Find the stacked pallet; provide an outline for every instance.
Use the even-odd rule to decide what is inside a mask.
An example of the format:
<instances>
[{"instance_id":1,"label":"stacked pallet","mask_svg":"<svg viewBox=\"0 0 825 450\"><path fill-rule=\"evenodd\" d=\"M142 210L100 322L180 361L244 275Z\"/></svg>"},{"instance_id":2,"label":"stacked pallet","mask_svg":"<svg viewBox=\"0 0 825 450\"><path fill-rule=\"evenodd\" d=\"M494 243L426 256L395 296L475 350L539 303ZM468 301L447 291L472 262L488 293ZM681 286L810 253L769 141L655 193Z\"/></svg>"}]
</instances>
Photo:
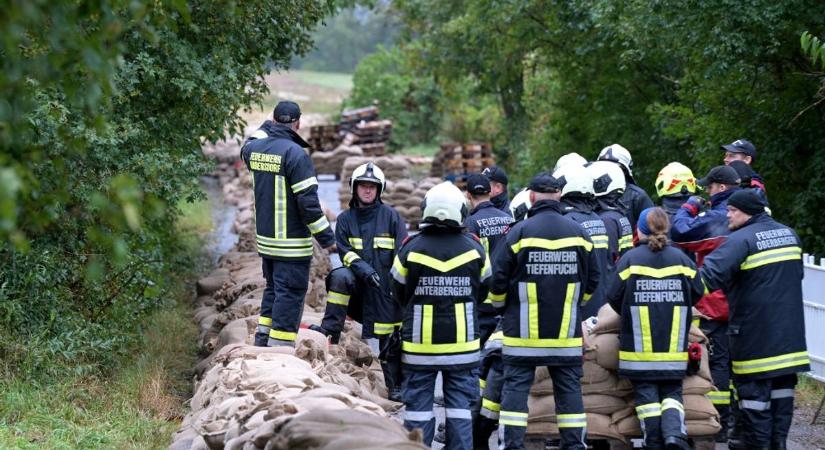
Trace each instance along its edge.
<instances>
[{"instance_id":1,"label":"stacked pallet","mask_svg":"<svg viewBox=\"0 0 825 450\"><path fill-rule=\"evenodd\" d=\"M340 122L341 127L346 131L350 130L357 124L363 122L368 122L378 120L379 114L379 109L375 106L346 110L342 112Z\"/></svg>"},{"instance_id":2,"label":"stacked pallet","mask_svg":"<svg viewBox=\"0 0 825 450\"><path fill-rule=\"evenodd\" d=\"M339 124L329 124L310 127L310 137L308 141L311 146L311 153L333 151L341 146L349 147L358 146L363 152L364 156L376 157L386 155L387 145L392 133L392 120L378 120L378 107L369 107L343 111Z\"/></svg>"},{"instance_id":3,"label":"stacked pallet","mask_svg":"<svg viewBox=\"0 0 825 450\"><path fill-rule=\"evenodd\" d=\"M324 151L324 152L333 150L337 147L341 140L340 132L341 126L337 124L327 124L310 127L310 135L308 142L312 151Z\"/></svg>"},{"instance_id":4,"label":"stacked pallet","mask_svg":"<svg viewBox=\"0 0 825 450\"><path fill-rule=\"evenodd\" d=\"M433 159L430 176L455 178L457 186L466 174L477 173L488 167L495 165L495 161L492 152L492 147L487 143L442 143L440 150Z\"/></svg>"}]
</instances>

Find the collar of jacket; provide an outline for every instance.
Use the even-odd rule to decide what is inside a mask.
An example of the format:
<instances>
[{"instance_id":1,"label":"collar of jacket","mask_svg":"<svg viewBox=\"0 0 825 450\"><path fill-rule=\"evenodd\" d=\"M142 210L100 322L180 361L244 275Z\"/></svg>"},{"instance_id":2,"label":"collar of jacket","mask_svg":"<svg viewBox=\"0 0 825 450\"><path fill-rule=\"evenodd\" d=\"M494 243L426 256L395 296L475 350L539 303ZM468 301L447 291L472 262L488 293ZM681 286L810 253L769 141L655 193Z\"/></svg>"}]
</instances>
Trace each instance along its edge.
<instances>
[{"instance_id":1,"label":"collar of jacket","mask_svg":"<svg viewBox=\"0 0 825 450\"><path fill-rule=\"evenodd\" d=\"M496 196L492 197L491 196L490 202L497 208L501 208L505 205L506 205L509 200L507 191L505 189L505 191Z\"/></svg>"},{"instance_id":2,"label":"collar of jacket","mask_svg":"<svg viewBox=\"0 0 825 450\"><path fill-rule=\"evenodd\" d=\"M739 190L738 186L724 191L716 193L710 197L711 207L715 207L726 201L733 193Z\"/></svg>"},{"instance_id":3,"label":"collar of jacket","mask_svg":"<svg viewBox=\"0 0 825 450\"><path fill-rule=\"evenodd\" d=\"M496 206L490 201L484 201L480 203L470 212L471 215L474 214L479 211L486 208L496 208Z\"/></svg>"},{"instance_id":4,"label":"collar of jacket","mask_svg":"<svg viewBox=\"0 0 825 450\"><path fill-rule=\"evenodd\" d=\"M662 207L670 214L674 214L680 209L683 204L687 202L689 195L675 195L671 196L666 196L662 197Z\"/></svg>"},{"instance_id":5,"label":"collar of jacket","mask_svg":"<svg viewBox=\"0 0 825 450\"><path fill-rule=\"evenodd\" d=\"M350 200L348 206L349 204L350 209L359 209L368 208L375 205L383 204L380 194L377 195L376 199L373 204L369 205L362 206L359 201L356 197L357 194L352 196Z\"/></svg>"},{"instance_id":6,"label":"collar of jacket","mask_svg":"<svg viewBox=\"0 0 825 450\"><path fill-rule=\"evenodd\" d=\"M296 132L286 125L275 122L267 119L261 127L271 138L278 138L289 139L303 148L307 148L311 146L299 135Z\"/></svg>"},{"instance_id":7,"label":"collar of jacket","mask_svg":"<svg viewBox=\"0 0 825 450\"><path fill-rule=\"evenodd\" d=\"M773 219L768 214L763 212L764 213L759 213L753 216L740 227L736 230L740 230L748 226L756 223L772 221Z\"/></svg>"},{"instance_id":8,"label":"collar of jacket","mask_svg":"<svg viewBox=\"0 0 825 450\"><path fill-rule=\"evenodd\" d=\"M581 212L588 213L593 211L593 207L592 200L586 197L575 195L577 196L568 196L563 198L561 202L564 207L564 211L576 211Z\"/></svg>"},{"instance_id":9,"label":"collar of jacket","mask_svg":"<svg viewBox=\"0 0 825 450\"><path fill-rule=\"evenodd\" d=\"M617 210L622 211L627 209L623 202L621 202L621 195L613 193L600 197L596 197L595 201L596 205L599 210Z\"/></svg>"},{"instance_id":10,"label":"collar of jacket","mask_svg":"<svg viewBox=\"0 0 825 450\"><path fill-rule=\"evenodd\" d=\"M530 217L534 216L538 214L550 211L560 214L562 214L562 204L554 200L546 199L537 201L528 211L527 215Z\"/></svg>"}]
</instances>

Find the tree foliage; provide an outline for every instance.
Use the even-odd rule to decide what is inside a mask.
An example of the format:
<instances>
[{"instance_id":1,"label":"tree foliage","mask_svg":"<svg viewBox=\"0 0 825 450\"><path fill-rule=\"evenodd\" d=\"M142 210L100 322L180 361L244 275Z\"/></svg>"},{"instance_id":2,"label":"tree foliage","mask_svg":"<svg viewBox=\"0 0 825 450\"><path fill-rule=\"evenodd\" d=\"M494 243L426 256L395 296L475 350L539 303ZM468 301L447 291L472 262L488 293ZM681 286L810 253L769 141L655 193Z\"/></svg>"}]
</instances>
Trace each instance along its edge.
<instances>
[{"instance_id":1,"label":"tree foliage","mask_svg":"<svg viewBox=\"0 0 825 450\"><path fill-rule=\"evenodd\" d=\"M0 320L0 352L34 372L53 355L70 362L79 370L94 370L114 363L136 336L143 315L162 304L164 283L170 272L186 270L174 226L179 202L201 196L196 179L209 169L200 152L202 143L242 129L236 111L262 100L266 90L262 77L270 66L285 67L293 56L310 48L309 32L333 6L327 0L305 0L285 2L187 2L176 0L141 2L113 1L9 2L0 21L4 33L0 51L0 214ZM21 355L12 336L29 343L32 351Z\"/></svg>"}]
</instances>

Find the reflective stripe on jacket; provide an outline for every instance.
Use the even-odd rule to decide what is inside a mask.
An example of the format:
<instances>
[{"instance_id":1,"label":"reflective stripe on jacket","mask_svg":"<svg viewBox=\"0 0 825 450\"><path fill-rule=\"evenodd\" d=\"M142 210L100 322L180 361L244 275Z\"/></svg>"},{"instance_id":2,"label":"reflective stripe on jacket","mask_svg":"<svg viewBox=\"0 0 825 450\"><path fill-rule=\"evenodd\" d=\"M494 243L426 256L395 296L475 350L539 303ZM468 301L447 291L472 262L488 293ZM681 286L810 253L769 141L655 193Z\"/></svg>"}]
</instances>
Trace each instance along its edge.
<instances>
[{"instance_id":1,"label":"reflective stripe on jacket","mask_svg":"<svg viewBox=\"0 0 825 450\"><path fill-rule=\"evenodd\" d=\"M777 222L764 212L754 216L744 225L729 235L725 243L707 257L700 273L707 289L722 289L727 295L730 305L729 335L732 370L735 377L743 379L761 379L810 370L810 362L806 347L801 282L803 275L802 253L798 236L791 228Z\"/></svg>"},{"instance_id":2,"label":"reflective stripe on jacket","mask_svg":"<svg viewBox=\"0 0 825 450\"><path fill-rule=\"evenodd\" d=\"M483 247L477 239L460 229L448 230L425 228L421 233L408 239L401 248L395 259L392 270L397 300L404 309L402 331L402 363L409 368L448 370L478 366L480 360L480 341L477 316L477 305L486 297L487 291L485 283L491 272L489 260Z\"/></svg>"},{"instance_id":3,"label":"reflective stripe on jacket","mask_svg":"<svg viewBox=\"0 0 825 450\"><path fill-rule=\"evenodd\" d=\"M610 241L605 223L593 209L593 204L580 198L570 198L564 197L562 201L562 210L565 216L577 222L589 235L593 244L593 252L600 276L598 285L591 298L584 301L582 305L582 313L585 318L596 315L599 308L605 303L604 291L609 272L614 262L611 258L609 250Z\"/></svg>"},{"instance_id":4,"label":"reflective stripe on jacket","mask_svg":"<svg viewBox=\"0 0 825 450\"><path fill-rule=\"evenodd\" d=\"M267 120L246 142L241 150L241 158L252 173L255 205L256 241L260 256L283 260L310 259L312 255L312 235L324 248L334 244L334 236L317 197L317 181L313 164L302 147L308 147L307 143L289 127Z\"/></svg>"},{"instance_id":5,"label":"reflective stripe on jacket","mask_svg":"<svg viewBox=\"0 0 825 450\"><path fill-rule=\"evenodd\" d=\"M561 214L561 204L551 200L540 200L529 210L527 219L514 225L507 234L506 245L499 248L494 255L494 271L489 292L495 306L504 308L502 354L505 361L514 364L541 365L581 365L582 351L580 302L591 295L596 288L600 276L592 241L586 231L577 223Z\"/></svg>"},{"instance_id":6,"label":"reflective stripe on jacket","mask_svg":"<svg viewBox=\"0 0 825 450\"><path fill-rule=\"evenodd\" d=\"M642 240L638 246L623 256L620 260L615 273L611 275L606 294L611 307L621 315L619 374L632 380L679 380L685 376L688 361L687 348L692 303L703 294L703 287L693 262L679 249L668 246L657 252L652 251Z\"/></svg>"},{"instance_id":7,"label":"reflective stripe on jacket","mask_svg":"<svg viewBox=\"0 0 825 450\"><path fill-rule=\"evenodd\" d=\"M506 234L514 220L509 214L505 213L497 208L490 202L482 202L477 207L472 210L470 214L465 220L464 225L468 231L479 237L486 250L488 255L492 255L501 244L504 244ZM493 315L496 313L495 309L492 305L492 301L488 297L479 307L479 312Z\"/></svg>"}]
</instances>

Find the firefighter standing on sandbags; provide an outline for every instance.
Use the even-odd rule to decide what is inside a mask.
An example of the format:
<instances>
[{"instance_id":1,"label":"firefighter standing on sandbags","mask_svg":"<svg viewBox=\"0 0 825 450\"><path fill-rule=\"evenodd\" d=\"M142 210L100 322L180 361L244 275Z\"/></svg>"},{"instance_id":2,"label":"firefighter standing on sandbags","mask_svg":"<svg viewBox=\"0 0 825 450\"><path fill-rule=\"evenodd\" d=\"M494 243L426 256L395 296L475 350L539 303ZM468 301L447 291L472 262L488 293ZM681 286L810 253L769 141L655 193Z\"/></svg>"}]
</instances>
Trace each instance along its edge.
<instances>
[{"instance_id":1,"label":"firefighter standing on sandbags","mask_svg":"<svg viewBox=\"0 0 825 450\"><path fill-rule=\"evenodd\" d=\"M688 449L682 393L682 383L686 373L688 362L687 348L692 304L702 296L703 288L694 264L684 252L668 245L669 218L662 208L649 208L643 210L637 222L638 246L622 256L615 272L611 275L606 294L608 303L621 317L619 364L619 375L633 382L636 410L644 436L644 447L649 450L670 449Z\"/></svg>"},{"instance_id":2,"label":"firefighter standing on sandbags","mask_svg":"<svg viewBox=\"0 0 825 450\"><path fill-rule=\"evenodd\" d=\"M402 395L406 407L404 425L407 429L422 428L426 445L431 445L434 436L435 422L433 411L434 390L437 374L442 373L446 413L446 449L472 449L472 426L471 407L478 397L478 369L480 357L477 305L487 297L486 279L490 276L490 264L484 248L478 239L463 229L462 224L467 212L462 192L448 181L435 186L428 191L422 204L423 215L420 233L405 242L396 257L392 271L396 292L396 300L403 306L402 359L405 380Z\"/></svg>"},{"instance_id":3,"label":"firefighter standing on sandbags","mask_svg":"<svg viewBox=\"0 0 825 450\"><path fill-rule=\"evenodd\" d=\"M732 232L720 247L705 258L700 274L707 290L724 289L730 305L729 329L732 369L738 396L744 442L731 440L728 446L733 449L764 449L781 450L786 448L786 440L793 416L794 389L797 382L797 373L810 371L810 362L806 347L801 282L803 275L802 255L799 238L792 229L773 220L766 212L762 197L752 189L744 189L728 197L727 216Z\"/></svg>"},{"instance_id":4,"label":"firefighter standing on sandbags","mask_svg":"<svg viewBox=\"0 0 825 450\"><path fill-rule=\"evenodd\" d=\"M329 248L334 244L334 237L329 223L321 209L317 194L318 185L313 164L304 149L310 146L296 132L300 126L300 110L297 104L283 100L273 110L274 121L267 120L246 142L241 149L240 155L253 177L257 250L262 258L262 272L267 284L262 297L260 318L255 338L255 346L294 346L303 309L304 298L308 287L310 263L313 251L312 240L313 235L322 247Z\"/></svg>"},{"instance_id":5,"label":"firefighter standing on sandbags","mask_svg":"<svg viewBox=\"0 0 825 450\"><path fill-rule=\"evenodd\" d=\"M532 179L529 186L532 206L527 219L514 225L507 234L506 243L494 256L494 273L489 292L495 306L504 308L502 357L504 365L504 382L499 417L500 435L505 449L523 449L528 417L527 401L536 366L547 366L553 380L557 415L562 447L566 449L585 449L586 423L580 384L582 373L582 345L579 302L594 292L599 279L598 265L590 236L578 223L562 215L559 181L548 173L541 173Z\"/></svg>"},{"instance_id":6,"label":"firefighter standing on sandbags","mask_svg":"<svg viewBox=\"0 0 825 450\"><path fill-rule=\"evenodd\" d=\"M587 298L581 305L582 317L586 318L597 315L598 310L604 303L604 289L609 269L613 264L609 252L609 239L606 226L601 217L595 212L594 181L591 173L583 166L576 164L569 164L561 167L553 175L561 185L561 201L563 214L578 223L589 235L593 244L593 252L600 276L599 283L591 298Z\"/></svg>"},{"instance_id":7,"label":"firefighter standing on sandbags","mask_svg":"<svg viewBox=\"0 0 825 450\"><path fill-rule=\"evenodd\" d=\"M350 182L351 198L348 209L337 217L335 233L337 248L344 266L334 269L327 277L327 304L324 318L320 326L313 325L309 328L331 337L332 343L338 343L347 314L363 324L362 337L368 340L378 339L378 352L384 356L381 363L389 400L400 401L401 376L400 347L400 341L390 338L401 326L401 307L394 301L390 272L395 254L407 235L406 224L395 209L382 203L381 196L385 186L385 177L381 169L371 161L358 167L353 171Z\"/></svg>"},{"instance_id":8,"label":"firefighter standing on sandbags","mask_svg":"<svg viewBox=\"0 0 825 450\"><path fill-rule=\"evenodd\" d=\"M625 209L621 202L621 198L625 190L626 186L624 175L618 165L605 161L597 161L586 167L593 179L595 202L595 211L604 222L608 237L609 271L612 271L613 266L620 256L633 248L633 228L630 221L625 215Z\"/></svg>"}]
</instances>

